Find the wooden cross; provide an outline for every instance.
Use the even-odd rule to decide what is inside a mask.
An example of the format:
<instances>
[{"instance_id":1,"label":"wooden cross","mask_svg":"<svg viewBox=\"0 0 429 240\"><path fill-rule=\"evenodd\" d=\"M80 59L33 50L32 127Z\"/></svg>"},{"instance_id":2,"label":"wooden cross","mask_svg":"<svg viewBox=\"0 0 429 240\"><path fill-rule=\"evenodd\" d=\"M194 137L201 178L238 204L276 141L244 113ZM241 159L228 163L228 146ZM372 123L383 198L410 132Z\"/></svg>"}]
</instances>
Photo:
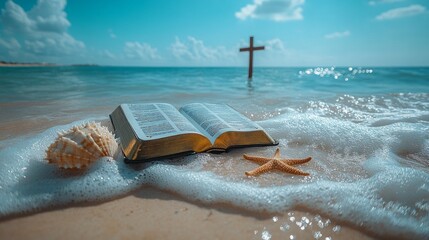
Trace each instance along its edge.
<instances>
[{"instance_id":1,"label":"wooden cross","mask_svg":"<svg viewBox=\"0 0 429 240\"><path fill-rule=\"evenodd\" d=\"M251 36L250 39L250 46L247 48L240 48L240 52L249 51L249 63L248 74L248 78L251 79L253 74L253 51L260 50L264 50L265 48L264 46L260 46L256 47L253 46L253 36Z\"/></svg>"}]
</instances>

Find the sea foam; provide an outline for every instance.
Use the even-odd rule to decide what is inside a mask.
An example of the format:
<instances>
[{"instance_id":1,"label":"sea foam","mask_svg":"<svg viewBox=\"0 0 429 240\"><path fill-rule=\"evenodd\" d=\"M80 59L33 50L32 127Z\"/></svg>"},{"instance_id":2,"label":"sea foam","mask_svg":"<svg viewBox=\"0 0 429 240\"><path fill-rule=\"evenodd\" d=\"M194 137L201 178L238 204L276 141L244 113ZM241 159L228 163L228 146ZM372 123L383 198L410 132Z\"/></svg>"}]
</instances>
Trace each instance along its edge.
<instances>
[{"instance_id":1,"label":"sea foam","mask_svg":"<svg viewBox=\"0 0 429 240\"><path fill-rule=\"evenodd\" d=\"M277 117L259 122L273 137L279 140L279 146L285 156L301 157L312 155L313 161L298 167L312 174L308 177L294 176L275 172L257 177L246 177L243 172L257 167L252 163L240 158L244 152L267 155L273 154L273 147L239 149L219 155L201 154L181 158L134 165L126 165L119 156L117 160L103 158L83 172L69 172L48 164L43 160L45 148L55 139L57 131L64 130L83 121L55 127L28 139L16 138L13 143L0 151L0 213L3 217L81 202L103 201L124 195L146 184L164 190L173 191L190 200L205 203L228 203L240 208L255 212L264 211L283 214L292 209L303 209L335 219L363 229L378 236L417 238L429 238L429 175L427 166L429 157L429 145L428 128L425 124L396 121L382 126L374 126L318 116L310 113L289 112Z\"/></svg>"}]
</instances>

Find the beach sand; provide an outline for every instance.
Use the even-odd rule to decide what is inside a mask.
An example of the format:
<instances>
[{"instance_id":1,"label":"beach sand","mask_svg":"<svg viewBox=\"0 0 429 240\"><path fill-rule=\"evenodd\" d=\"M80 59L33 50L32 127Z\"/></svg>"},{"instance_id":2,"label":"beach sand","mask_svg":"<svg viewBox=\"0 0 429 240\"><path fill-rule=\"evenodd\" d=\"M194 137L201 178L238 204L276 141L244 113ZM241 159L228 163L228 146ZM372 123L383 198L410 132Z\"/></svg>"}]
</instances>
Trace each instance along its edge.
<instances>
[{"instance_id":1,"label":"beach sand","mask_svg":"<svg viewBox=\"0 0 429 240\"><path fill-rule=\"evenodd\" d=\"M339 231L333 231L337 223L333 222L321 229L314 220L317 216L301 211L293 211L280 215L251 213L228 206L209 206L187 201L178 196L151 188L144 187L130 195L114 200L102 203L94 203L90 205L69 207L0 220L0 239L315 239L315 233L320 231L322 235L317 239L371 239L367 235L342 225ZM304 217L308 218L312 224L303 230L295 223ZM322 218L325 223L327 219ZM295 219L292 223L291 218Z\"/></svg>"},{"instance_id":2,"label":"beach sand","mask_svg":"<svg viewBox=\"0 0 429 240\"><path fill-rule=\"evenodd\" d=\"M187 200L173 193L168 193L149 187L142 187L142 189L117 199L104 202L83 204L52 209L45 211L9 217L0 219L0 239L120 239L324 239L371 239L367 235L340 223L303 211L290 211L283 214L259 214L227 205L205 205ZM18 136L39 133L51 127L71 122L91 113L95 115L111 111L103 108L79 110L79 114L66 118L42 117L48 115L49 111L57 106L47 106L43 103L31 103L34 108L27 108L21 111L20 104L25 105L29 103L2 104L7 115L2 120L0 126L0 140L13 139ZM302 231L298 225L304 219L308 219L309 223ZM328 226L319 227L316 219L321 219L324 223L329 222ZM9 147L5 140L0 148ZM60 114L74 113L74 109ZM333 231L336 225L341 226L339 230ZM45 114L40 114L40 109L44 110Z\"/></svg>"}]
</instances>

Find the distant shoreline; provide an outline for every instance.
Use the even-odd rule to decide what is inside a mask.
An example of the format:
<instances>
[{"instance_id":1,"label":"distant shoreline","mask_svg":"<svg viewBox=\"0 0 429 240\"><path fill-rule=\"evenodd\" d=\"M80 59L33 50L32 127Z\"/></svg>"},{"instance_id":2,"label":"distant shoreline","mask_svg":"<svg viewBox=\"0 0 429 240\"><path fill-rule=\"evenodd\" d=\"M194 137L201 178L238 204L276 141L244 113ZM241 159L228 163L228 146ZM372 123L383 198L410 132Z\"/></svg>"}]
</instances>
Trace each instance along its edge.
<instances>
[{"instance_id":1,"label":"distant shoreline","mask_svg":"<svg viewBox=\"0 0 429 240\"><path fill-rule=\"evenodd\" d=\"M77 64L65 65L61 65L50 63L30 63L12 62L0 61L0 67L46 67L65 66L100 66L96 64Z\"/></svg>"},{"instance_id":2,"label":"distant shoreline","mask_svg":"<svg viewBox=\"0 0 429 240\"><path fill-rule=\"evenodd\" d=\"M56 66L56 64L48 63L28 63L12 62L0 61L0 67L24 67L41 66Z\"/></svg>"}]
</instances>

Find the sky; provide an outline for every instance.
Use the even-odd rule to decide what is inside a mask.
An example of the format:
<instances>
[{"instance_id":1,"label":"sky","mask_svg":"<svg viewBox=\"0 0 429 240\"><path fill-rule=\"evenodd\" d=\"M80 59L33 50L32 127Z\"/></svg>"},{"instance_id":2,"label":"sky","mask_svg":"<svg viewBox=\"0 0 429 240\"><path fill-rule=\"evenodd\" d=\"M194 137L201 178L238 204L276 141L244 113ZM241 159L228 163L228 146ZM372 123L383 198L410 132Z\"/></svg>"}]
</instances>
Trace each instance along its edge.
<instances>
[{"instance_id":1,"label":"sky","mask_svg":"<svg viewBox=\"0 0 429 240\"><path fill-rule=\"evenodd\" d=\"M0 60L22 62L46 62L60 64L92 64L126 66L247 66L248 53L239 52L239 48L249 46L249 36L254 36L256 46L265 46L265 50L254 52L254 66L429 66L429 1L425 0L233 0L182 0L178 1L156 0L87 1L83 0L0 0Z\"/></svg>"}]
</instances>

